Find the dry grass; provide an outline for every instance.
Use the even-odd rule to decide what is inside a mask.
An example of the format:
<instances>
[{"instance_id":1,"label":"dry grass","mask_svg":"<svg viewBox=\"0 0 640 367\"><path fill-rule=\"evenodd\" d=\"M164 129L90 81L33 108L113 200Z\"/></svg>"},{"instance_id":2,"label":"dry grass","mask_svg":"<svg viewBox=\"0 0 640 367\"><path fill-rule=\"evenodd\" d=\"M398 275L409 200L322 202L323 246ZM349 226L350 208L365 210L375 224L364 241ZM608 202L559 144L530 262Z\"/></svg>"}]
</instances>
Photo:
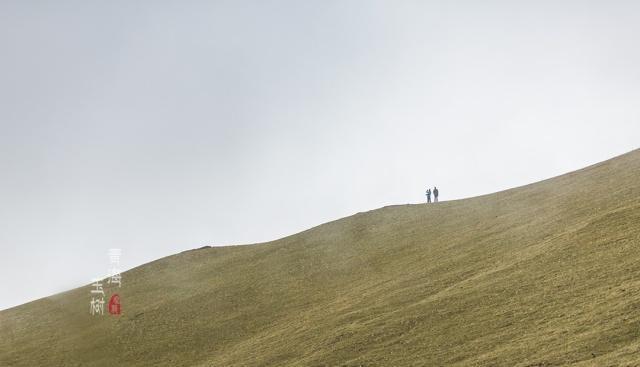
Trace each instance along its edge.
<instances>
[{"instance_id":1,"label":"dry grass","mask_svg":"<svg viewBox=\"0 0 640 367\"><path fill-rule=\"evenodd\" d=\"M426 205L408 205L387 207L324 224L299 234L265 244L195 250L161 259L124 273L123 297L123 316L98 318L88 315L89 286L0 312L0 366L11 366L503 366L640 366L640 150L606 162L546 181L477 198Z\"/></svg>"}]
</instances>

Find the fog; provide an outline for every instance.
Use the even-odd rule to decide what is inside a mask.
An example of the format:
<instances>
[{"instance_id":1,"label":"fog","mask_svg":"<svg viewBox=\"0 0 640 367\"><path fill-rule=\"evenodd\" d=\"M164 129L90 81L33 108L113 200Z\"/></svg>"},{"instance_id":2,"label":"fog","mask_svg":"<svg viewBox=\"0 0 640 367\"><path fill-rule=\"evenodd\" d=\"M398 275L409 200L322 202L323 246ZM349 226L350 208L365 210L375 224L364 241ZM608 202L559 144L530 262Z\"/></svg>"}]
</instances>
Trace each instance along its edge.
<instances>
[{"instance_id":1,"label":"fog","mask_svg":"<svg viewBox=\"0 0 640 367\"><path fill-rule=\"evenodd\" d=\"M640 136L640 3L631 1L445 2L415 1L140 1L135 3L122 1L3 1L0 5L0 209L0 310L90 282L108 270L108 248L121 248L124 269L188 249L209 245L247 244L276 239L340 217L386 205L424 202L424 189L437 185L443 201L490 193L565 173L637 148Z\"/></svg>"}]
</instances>

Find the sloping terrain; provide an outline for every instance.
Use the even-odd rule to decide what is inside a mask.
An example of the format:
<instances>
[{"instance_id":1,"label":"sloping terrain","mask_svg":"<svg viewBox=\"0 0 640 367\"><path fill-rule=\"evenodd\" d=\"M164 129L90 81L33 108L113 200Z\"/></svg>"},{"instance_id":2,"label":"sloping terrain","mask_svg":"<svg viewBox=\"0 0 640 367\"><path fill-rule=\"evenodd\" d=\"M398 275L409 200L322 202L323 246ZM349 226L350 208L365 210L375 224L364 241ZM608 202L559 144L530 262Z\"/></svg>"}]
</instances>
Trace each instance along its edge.
<instances>
[{"instance_id":1,"label":"sloping terrain","mask_svg":"<svg viewBox=\"0 0 640 367\"><path fill-rule=\"evenodd\" d=\"M391 206L337 220L285 238L265 244L199 249L164 258L124 273L122 316L89 316L89 286L0 312L0 366L501 366L640 366L640 149L630 153L576 172L526 186L470 199L432 204Z\"/></svg>"}]
</instances>

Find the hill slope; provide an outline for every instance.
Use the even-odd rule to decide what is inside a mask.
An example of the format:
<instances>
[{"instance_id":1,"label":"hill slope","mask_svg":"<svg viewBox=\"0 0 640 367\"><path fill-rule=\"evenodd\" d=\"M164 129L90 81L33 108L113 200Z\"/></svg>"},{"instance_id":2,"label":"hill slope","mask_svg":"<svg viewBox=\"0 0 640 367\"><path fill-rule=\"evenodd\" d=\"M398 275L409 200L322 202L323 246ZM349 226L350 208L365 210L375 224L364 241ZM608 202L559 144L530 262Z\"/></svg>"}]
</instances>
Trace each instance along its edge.
<instances>
[{"instance_id":1,"label":"hill slope","mask_svg":"<svg viewBox=\"0 0 640 367\"><path fill-rule=\"evenodd\" d=\"M260 245L199 249L164 258L126 272L121 293L124 312L120 317L93 317L88 314L89 286L0 312L0 366L9 366L337 366L577 366L640 365L640 149L619 157L569 174L519 188L475 198L428 205L409 205L386 207L324 224L296 235Z\"/></svg>"}]
</instances>

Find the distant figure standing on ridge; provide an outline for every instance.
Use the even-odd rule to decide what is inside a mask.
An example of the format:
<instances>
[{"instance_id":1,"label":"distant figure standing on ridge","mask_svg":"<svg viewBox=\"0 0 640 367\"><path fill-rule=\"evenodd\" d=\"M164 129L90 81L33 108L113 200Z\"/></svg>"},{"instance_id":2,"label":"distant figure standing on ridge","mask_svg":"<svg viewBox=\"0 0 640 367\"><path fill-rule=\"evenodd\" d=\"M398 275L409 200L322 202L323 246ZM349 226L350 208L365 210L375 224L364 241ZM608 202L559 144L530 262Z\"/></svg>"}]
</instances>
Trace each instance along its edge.
<instances>
[{"instance_id":1,"label":"distant figure standing on ridge","mask_svg":"<svg viewBox=\"0 0 640 367\"><path fill-rule=\"evenodd\" d=\"M433 192L434 196L434 202L438 202L438 196L439 192L437 188L434 186Z\"/></svg>"},{"instance_id":2,"label":"distant figure standing on ridge","mask_svg":"<svg viewBox=\"0 0 640 367\"><path fill-rule=\"evenodd\" d=\"M427 189L426 193L427 199L427 203L431 203L431 189L429 189L431 188Z\"/></svg>"}]
</instances>

